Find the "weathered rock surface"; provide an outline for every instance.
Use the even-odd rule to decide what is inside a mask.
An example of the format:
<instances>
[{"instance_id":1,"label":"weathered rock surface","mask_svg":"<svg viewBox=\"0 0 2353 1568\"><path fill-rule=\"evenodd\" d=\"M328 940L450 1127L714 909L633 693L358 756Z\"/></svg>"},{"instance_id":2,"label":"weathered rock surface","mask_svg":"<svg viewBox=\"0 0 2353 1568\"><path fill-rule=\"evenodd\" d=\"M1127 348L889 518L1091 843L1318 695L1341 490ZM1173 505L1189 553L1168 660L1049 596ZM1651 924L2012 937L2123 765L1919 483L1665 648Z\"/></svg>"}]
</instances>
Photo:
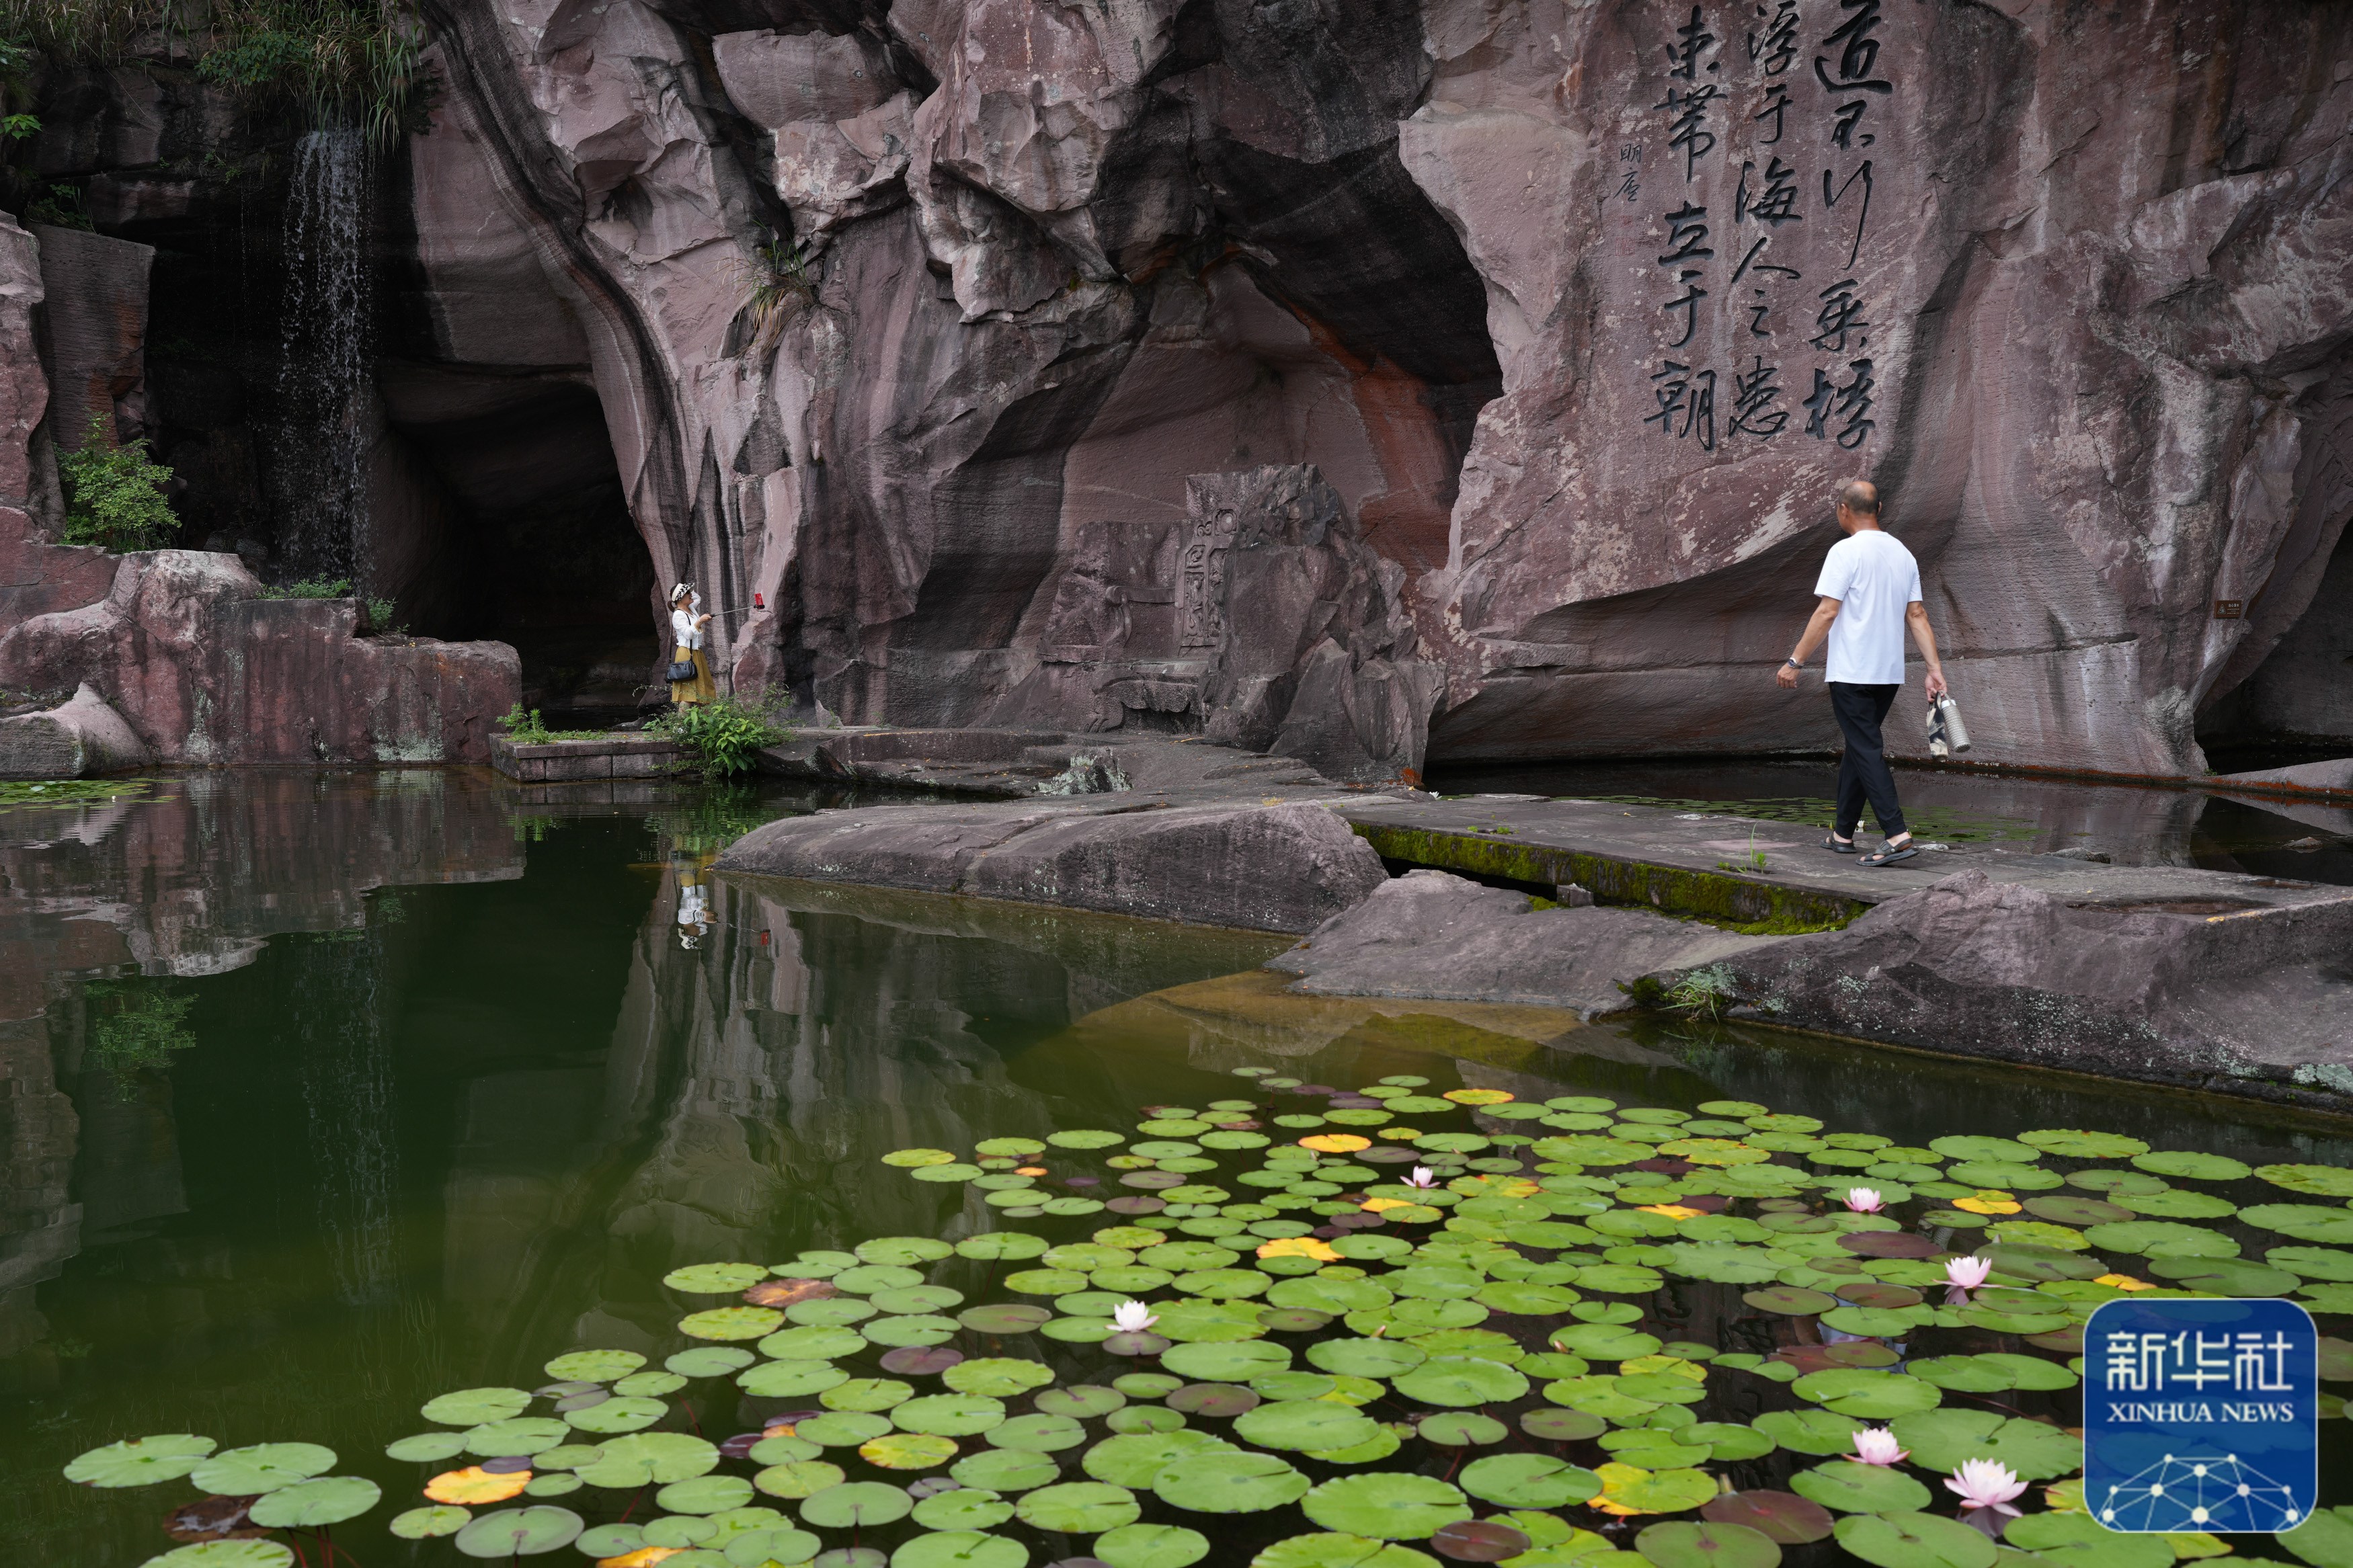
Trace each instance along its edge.
<instances>
[{"instance_id":1,"label":"weathered rock surface","mask_svg":"<svg viewBox=\"0 0 2353 1568\"><path fill-rule=\"evenodd\" d=\"M106 597L88 605L32 616L0 632L0 687L84 683L124 719L158 761L201 763L488 761L494 721L519 697L519 668L512 649L492 643L447 644L426 639L357 637L359 608L353 600L270 600L234 556L167 549L122 556Z\"/></svg>"},{"instance_id":2,"label":"weathered rock surface","mask_svg":"<svg viewBox=\"0 0 2353 1568\"><path fill-rule=\"evenodd\" d=\"M1384 1L1124 0L1088 8L1005 0L573 6L539 0L501 11L430 4L452 92L418 153L417 221L431 298L484 303L482 258L544 307L470 317L520 364L575 342L592 368L632 510L663 577L697 576L722 608L719 650L740 681L785 679L856 723L1211 724L1192 677L1058 658L1112 629L1148 643L1198 475L1313 464L1399 584L1420 640L1377 658L1442 662L1446 681L1388 685L1348 637L1293 663L1293 740L1324 757L1432 711L1434 754L1467 758L1827 746L1827 705L1763 686L1805 611L1837 478L1866 472L1889 490L1986 759L2173 773L2199 767L2198 730L2269 723L2337 733L2342 706L2308 690L2334 666L2306 626L2353 508L2352 205L2353 16L2302 3L1846 6ZM814 297L757 321L745 309L758 240L786 226L807 245Z\"/></svg>"},{"instance_id":3,"label":"weathered rock surface","mask_svg":"<svg viewBox=\"0 0 2353 1568\"><path fill-rule=\"evenodd\" d=\"M67 702L50 710L0 721L0 778L76 778L144 766L154 761L151 750L124 720L85 682Z\"/></svg>"},{"instance_id":4,"label":"weathered rock surface","mask_svg":"<svg viewBox=\"0 0 2353 1568\"><path fill-rule=\"evenodd\" d=\"M2353 950L2353 898L2320 896L2286 907L2234 910L2230 900L2137 908L2073 906L2034 889L1998 884L1975 871L1886 902L1840 931L1787 939L1728 960L1745 998L1775 1022L1994 1059L2337 1107L2353 1091L2353 984L2344 956Z\"/></svg>"},{"instance_id":5,"label":"weathered rock surface","mask_svg":"<svg viewBox=\"0 0 2353 1568\"><path fill-rule=\"evenodd\" d=\"M1364 899L1388 879L1377 856L1329 811L1306 804L1255 807L1169 805L1115 795L1067 804L876 807L780 820L754 830L723 854L714 869L1050 904L1193 923L1259 931L1303 932Z\"/></svg>"},{"instance_id":6,"label":"weathered rock surface","mask_svg":"<svg viewBox=\"0 0 2353 1568\"><path fill-rule=\"evenodd\" d=\"M1483 886L1438 870L1409 872L1376 889L1368 900L1316 929L1306 942L1270 961L1266 967L1301 975L1293 991L1315 995L1432 998L1568 1008L1588 1016L1630 1005L1623 987L1661 968L1693 968L1756 951L1778 939L1751 937L1636 910L1596 907L1535 910L1527 895Z\"/></svg>"},{"instance_id":7,"label":"weathered rock surface","mask_svg":"<svg viewBox=\"0 0 2353 1568\"><path fill-rule=\"evenodd\" d=\"M81 230L41 225L36 229L46 301L42 360L54 384L52 437L68 449L79 449L94 417L126 439L144 434L144 357L153 247Z\"/></svg>"}]
</instances>

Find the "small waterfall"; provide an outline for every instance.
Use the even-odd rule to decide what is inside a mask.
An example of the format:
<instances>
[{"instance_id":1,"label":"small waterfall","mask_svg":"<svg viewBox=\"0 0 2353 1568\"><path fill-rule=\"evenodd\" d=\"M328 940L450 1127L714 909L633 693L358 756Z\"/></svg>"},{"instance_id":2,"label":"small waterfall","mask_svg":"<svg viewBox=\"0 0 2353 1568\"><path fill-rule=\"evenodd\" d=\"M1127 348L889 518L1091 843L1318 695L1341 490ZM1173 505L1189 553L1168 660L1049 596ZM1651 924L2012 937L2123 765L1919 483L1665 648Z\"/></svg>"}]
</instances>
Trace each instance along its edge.
<instances>
[{"instance_id":1,"label":"small waterfall","mask_svg":"<svg viewBox=\"0 0 2353 1568\"><path fill-rule=\"evenodd\" d=\"M372 301L368 238L369 157L365 134L356 128L310 131L298 144L283 232L286 271L273 473L283 531L281 555L303 577L360 581L366 555L371 399L368 340Z\"/></svg>"},{"instance_id":2,"label":"small waterfall","mask_svg":"<svg viewBox=\"0 0 2353 1568\"><path fill-rule=\"evenodd\" d=\"M301 966L285 996L287 1018L301 1046L301 1082L312 1154L312 1193L334 1278L338 1300L348 1306L375 1305L394 1299L399 1269L398 1168L392 1055L384 1033L381 933L373 924L308 945L298 956Z\"/></svg>"}]
</instances>

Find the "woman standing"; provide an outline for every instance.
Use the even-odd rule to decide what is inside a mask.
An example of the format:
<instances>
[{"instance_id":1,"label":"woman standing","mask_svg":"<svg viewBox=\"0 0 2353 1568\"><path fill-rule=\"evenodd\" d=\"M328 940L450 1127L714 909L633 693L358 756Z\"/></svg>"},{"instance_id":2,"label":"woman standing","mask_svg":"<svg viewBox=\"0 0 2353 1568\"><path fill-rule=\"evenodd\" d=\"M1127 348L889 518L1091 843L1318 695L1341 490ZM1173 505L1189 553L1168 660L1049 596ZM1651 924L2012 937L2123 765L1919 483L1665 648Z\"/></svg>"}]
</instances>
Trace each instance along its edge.
<instances>
[{"instance_id":1,"label":"woman standing","mask_svg":"<svg viewBox=\"0 0 2353 1568\"><path fill-rule=\"evenodd\" d=\"M700 596L691 583L674 584L670 597L674 651L670 672L670 698L674 706L705 705L714 700L715 689L705 651L705 627L712 616L701 611ZM682 668L691 666L692 679L677 679Z\"/></svg>"}]
</instances>

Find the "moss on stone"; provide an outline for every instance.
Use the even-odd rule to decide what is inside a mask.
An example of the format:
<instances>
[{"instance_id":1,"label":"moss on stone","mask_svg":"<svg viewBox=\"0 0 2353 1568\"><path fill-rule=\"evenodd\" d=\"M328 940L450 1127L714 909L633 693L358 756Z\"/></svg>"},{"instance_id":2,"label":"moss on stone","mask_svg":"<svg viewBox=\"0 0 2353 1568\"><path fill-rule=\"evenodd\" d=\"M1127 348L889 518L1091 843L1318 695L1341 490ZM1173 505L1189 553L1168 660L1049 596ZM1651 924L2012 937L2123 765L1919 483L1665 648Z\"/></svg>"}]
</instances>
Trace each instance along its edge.
<instances>
[{"instance_id":1,"label":"moss on stone","mask_svg":"<svg viewBox=\"0 0 2353 1568\"><path fill-rule=\"evenodd\" d=\"M1388 860L1546 888L1573 881L1590 890L1599 903L1653 909L1662 913L1707 921L1748 935L1787 935L1841 929L1869 906L1842 896L1754 880L1746 877L1678 868L1525 842L1504 842L1475 833L1357 822L1354 830Z\"/></svg>"}]
</instances>

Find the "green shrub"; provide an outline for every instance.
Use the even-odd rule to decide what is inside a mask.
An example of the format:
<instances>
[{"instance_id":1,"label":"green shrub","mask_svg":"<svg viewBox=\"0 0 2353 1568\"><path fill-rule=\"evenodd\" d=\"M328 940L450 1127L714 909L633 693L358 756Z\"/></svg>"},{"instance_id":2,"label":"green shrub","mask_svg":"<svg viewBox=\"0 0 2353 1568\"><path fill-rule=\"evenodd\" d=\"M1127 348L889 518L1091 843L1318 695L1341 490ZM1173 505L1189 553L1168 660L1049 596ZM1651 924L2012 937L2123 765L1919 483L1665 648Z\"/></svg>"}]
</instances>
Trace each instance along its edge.
<instances>
[{"instance_id":1,"label":"green shrub","mask_svg":"<svg viewBox=\"0 0 2353 1568\"><path fill-rule=\"evenodd\" d=\"M168 1067L175 1054L195 1045L195 1037L184 1023L195 998L132 983L98 982L86 988L93 1016L90 1042L92 1063L121 1079L141 1069Z\"/></svg>"},{"instance_id":2,"label":"green shrub","mask_svg":"<svg viewBox=\"0 0 2353 1568\"><path fill-rule=\"evenodd\" d=\"M762 708L747 705L731 699L706 704L685 705L659 722L659 730L682 748L686 766L712 782L752 771L755 752L788 737L789 731L771 721Z\"/></svg>"},{"instance_id":3,"label":"green shrub","mask_svg":"<svg viewBox=\"0 0 2353 1568\"><path fill-rule=\"evenodd\" d=\"M171 469L150 461L143 438L115 445L108 416L93 416L80 450L64 454L58 462L68 507L62 542L121 552L158 548L178 523L160 487L173 476Z\"/></svg>"},{"instance_id":4,"label":"green shrub","mask_svg":"<svg viewBox=\"0 0 2353 1568\"><path fill-rule=\"evenodd\" d=\"M265 599L280 600L295 599L311 600L340 599L351 596L353 584L349 580L320 580L301 581L286 585L264 585L260 596Z\"/></svg>"},{"instance_id":5,"label":"green shrub","mask_svg":"<svg viewBox=\"0 0 2353 1568\"><path fill-rule=\"evenodd\" d=\"M497 721L513 743L527 745L543 744L556 742L603 738L604 731L590 730L554 731L546 728L540 710L525 711L519 702Z\"/></svg>"}]
</instances>

